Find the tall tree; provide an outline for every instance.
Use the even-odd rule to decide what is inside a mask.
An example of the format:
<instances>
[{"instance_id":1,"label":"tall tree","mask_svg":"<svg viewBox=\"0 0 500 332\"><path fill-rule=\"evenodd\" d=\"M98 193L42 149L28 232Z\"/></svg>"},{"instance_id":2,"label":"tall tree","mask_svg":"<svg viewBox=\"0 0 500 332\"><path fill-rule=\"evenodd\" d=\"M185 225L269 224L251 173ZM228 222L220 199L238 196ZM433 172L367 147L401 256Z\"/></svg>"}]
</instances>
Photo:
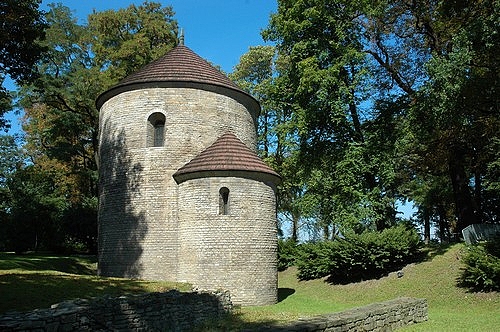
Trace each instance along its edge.
<instances>
[{"instance_id":1,"label":"tall tree","mask_svg":"<svg viewBox=\"0 0 500 332\"><path fill-rule=\"evenodd\" d=\"M406 142L406 152L414 156L411 167L422 178L432 179L444 175L448 176L450 189L453 194L457 220L455 233L472 223L484 221L483 200L486 193L482 183L487 180L485 170L491 159L491 144L498 135L499 114L498 105L498 27L499 1L449 1L427 0L418 2L412 1L379 2L387 9L366 19L367 52L372 55L376 63L386 74L386 82L392 82L410 103L405 112L406 132L402 135L410 135Z\"/></svg>"},{"instance_id":2,"label":"tall tree","mask_svg":"<svg viewBox=\"0 0 500 332\"><path fill-rule=\"evenodd\" d=\"M97 166L96 155L98 144L98 112L95 106L96 97L124 77L171 49L177 42L177 24L173 17L172 7L163 7L157 3L146 2L139 6L132 5L125 9L96 12L88 16L88 24L79 25L68 8L61 5L50 5L50 11L45 15L49 26L42 46L49 49L38 63L39 77L31 84L24 85L20 92L21 100L25 113L25 121L23 127L26 133L26 148L35 166L43 170L42 174L56 174L52 170L57 170L56 183L70 189L65 194L69 205L64 218L85 216L81 221L94 225L84 228L90 230L96 228L97 188Z\"/></svg>"},{"instance_id":3,"label":"tall tree","mask_svg":"<svg viewBox=\"0 0 500 332\"><path fill-rule=\"evenodd\" d=\"M366 55L363 51L362 30L357 18L365 9L363 1L335 1L318 0L314 1L279 1L277 14L272 15L268 29L264 33L264 37L277 43L280 56L288 59L288 68L279 73L283 81L282 99L290 101L293 111L290 128L295 126L300 148L300 164L307 179L305 187L315 217L326 236L334 235L340 226L358 231L365 227L384 228L394 222L394 194L390 181L391 165L387 157L380 153L376 162L371 154L381 142L375 141L381 136L371 131L381 127L368 124L367 119L373 119L374 115L368 107L369 96L367 88L370 84L367 68Z\"/></svg>"},{"instance_id":4,"label":"tall tree","mask_svg":"<svg viewBox=\"0 0 500 332\"><path fill-rule=\"evenodd\" d=\"M9 182L17 170L23 163L23 154L21 149L13 136L9 135L0 135L0 250L8 250L8 229L10 222L10 215L12 208L12 194L9 189Z\"/></svg>"},{"instance_id":5,"label":"tall tree","mask_svg":"<svg viewBox=\"0 0 500 332\"><path fill-rule=\"evenodd\" d=\"M278 12L272 16L264 38L276 42L279 56L289 59L289 66L278 74L283 81L281 98L293 104L291 124L296 128L302 161L299 165L306 175L305 191L310 194L316 208L317 220L326 231L340 224L370 226L381 229L395 221L395 199L413 199L423 203L422 191L410 183L432 188L442 184L443 174L448 178L449 192L453 193L453 204L445 197L440 201L447 206L439 212L443 219L451 204L456 210L455 232L490 215L495 180L490 176L497 173L495 148L498 135L498 79L498 0L488 0L472 2L435 0L415 1L355 1L333 0L295 1L283 0L278 2ZM436 214L438 209L421 208Z\"/></svg>"},{"instance_id":6,"label":"tall tree","mask_svg":"<svg viewBox=\"0 0 500 332\"><path fill-rule=\"evenodd\" d=\"M43 39L46 24L43 18L43 14L39 9L40 0L4 0L0 2L0 128L8 125L2 115L11 109L11 97L7 90L3 87L3 82L7 75L19 83L26 81L33 77L34 71L34 66L44 48L34 41Z\"/></svg>"},{"instance_id":7,"label":"tall tree","mask_svg":"<svg viewBox=\"0 0 500 332\"><path fill-rule=\"evenodd\" d=\"M244 89L259 100L261 105L261 113L258 119L258 145L261 157L277 171L283 177L283 184L279 187L278 200L278 219L280 223L280 229L290 229L290 236L293 241L297 241L299 237L299 229L301 224L305 223L308 212L304 199L304 184L302 175L294 165L299 162L297 151L298 143L296 137L296 131L290 127L291 113L291 104L282 99L282 79L276 75L288 66L284 57L278 58L275 46L262 46L250 47L249 51L241 57L230 77Z\"/></svg>"}]
</instances>

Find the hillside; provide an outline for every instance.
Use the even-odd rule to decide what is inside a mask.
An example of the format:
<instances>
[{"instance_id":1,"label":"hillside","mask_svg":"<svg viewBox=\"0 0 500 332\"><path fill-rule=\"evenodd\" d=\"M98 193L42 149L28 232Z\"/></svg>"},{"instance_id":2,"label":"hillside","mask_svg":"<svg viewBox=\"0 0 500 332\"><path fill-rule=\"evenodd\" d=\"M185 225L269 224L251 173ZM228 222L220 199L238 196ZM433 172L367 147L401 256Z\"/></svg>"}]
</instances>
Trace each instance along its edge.
<instances>
[{"instance_id":1,"label":"hillside","mask_svg":"<svg viewBox=\"0 0 500 332\"><path fill-rule=\"evenodd\" d=\"M429 252L428 259L420 263L412 264L403 268L404 276L400 278L394 273L380 279L366 281L345 285L331 285L322 280L298 281L296 277L296 269L292 268L280 273L279 282L281 302L274 306L242 309L242 319L247 320L256 320L279 321L309 315L338 311L375 302L382 301L404 296L426 298L429 306L429 321L421 324L406 328L405 331L497 331L500 324L500 293L470 293L463 289L456 287L456 279L460 272L461 265L460 256L465 247L461 243L444 249L437 249Z\"/></svg>"},{"instance_id":2,"label":"hillside","mask_svg":"<svg viewBox=\"0 0 500 332\"><path fill-rule=\"evenodd\" d=\"M237 330L241 327L254 327L260 324L278 324L301 317L339 311L375 302L387 300L402 296L427 298L429 306L429 321L403 329L405 331L496 331L500 325L500 293L471 293L456 286L456 279L460 272L461 265L460 257L465 247L460 244L447 248L430 251L427 260L403 268L404 276L400 278L394 273L380 279L366 281L344 285L332 285L321 279L308 281L297 281L295 268L291 268L279 274L279 303L271 306L249 307L239 308L233 317L224 322L216 323L208 329L216 331L224 329ZM93 276L95 264L92 260L72 257L55 257L39 255L24 255L0 254L0 313L12 310L27 310L39 307L47 307L56 302L71 298L154 291L160 291L172 288L189 289L188 285L168 283L159 283L111 278L101 278Z\"/></svg>"}]
</instances>

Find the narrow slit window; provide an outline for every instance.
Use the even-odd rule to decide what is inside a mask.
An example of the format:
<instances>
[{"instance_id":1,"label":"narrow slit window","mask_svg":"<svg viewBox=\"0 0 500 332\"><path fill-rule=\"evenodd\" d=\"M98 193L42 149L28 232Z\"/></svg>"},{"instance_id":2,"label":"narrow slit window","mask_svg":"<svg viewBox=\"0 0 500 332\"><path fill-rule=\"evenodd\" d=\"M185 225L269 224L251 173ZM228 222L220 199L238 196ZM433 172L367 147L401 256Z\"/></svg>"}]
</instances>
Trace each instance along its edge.
<instances>
[{"instance_id":1,"label":"narrow slit window","mask_svg":"<svg viewBox=\"0 0 500 332\"><path fill-rule=\"evenodd\" d=\"M164 129L164 125L165 125L164 121L156 121L154 125L154 145L155 147L159 147L163 146Z\"/></svg>"},{"instance_id":2,"label":"narrow slit window","mask_svg":"<svg viewBox=\"0 0 500 332\"><path fill-rule=\"evenodd\" d=\"M222 187L219 191L219 214L222 215L228 215L229 213L229 189L226 187Z\"/></svg>"},{"instance_id":3,"label":"narrow slit window","mask_svg":"<svg viewBox=\"0 0 500 332\"><path fill-rule=\"evenodd\" d=\"M165 124L165 115L161 113L157 112L150 115L148 119L147 128L147 147L160 147L164 146Z\"/></svg>"}]
</instances>

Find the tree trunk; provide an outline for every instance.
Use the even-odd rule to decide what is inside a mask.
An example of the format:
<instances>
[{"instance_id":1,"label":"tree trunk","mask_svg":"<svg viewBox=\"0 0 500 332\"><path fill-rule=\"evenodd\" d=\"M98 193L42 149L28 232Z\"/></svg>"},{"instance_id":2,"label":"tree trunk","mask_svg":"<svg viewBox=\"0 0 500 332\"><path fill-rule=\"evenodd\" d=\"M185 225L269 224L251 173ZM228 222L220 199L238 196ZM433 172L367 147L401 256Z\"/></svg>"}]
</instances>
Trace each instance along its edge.
<instances>
[{"instance_id":1,"label":"tree trunk","mask_svg":"<svg viewBox=\"0 0 500 332\"><path fill-rule=\"evenodd\" d=\"M483 222L482 217L482 201L481 197L482 193L482 179L480 171L476 168L475 172L474 173L474 199L476 215L476 221L477 223L481 223Z\"/></svg>"},{"instance_id":2,"label":"tree trunk","mask_svg":"<svg viewBox=\"0 0 500 332\"><path fill-rule=\"evenodd\" d=\"M443 243L448 243L449 241L449 230L448 223L446 219L446 214L444 206L440 204L439 206L438 204L439 225L439 232L440 242Z\"/></svg>"},{"instance_id":3,"label":"tree trunk","mask_svg":"<svg viewBox=\"0 0 500 332\"><path fill-rule=\"evenodd\" d=\"M425 207L424 212L424 242L427 246L430 242L430 236L431 238L430 231L431 227L430 226L430 214L429 214L427 209Z\"/></svg>"},{"instance_id":4,"label":"tree trunk","mask_svg":"<svg viewBox=\"0 0 500 332\"><path fill-rule=\"evenodd\" d=\"M454 151L449 160L449 173L451 180L456 209L457 223L454 233L459 233L467 226L478 222L474 210L474 206L469 185L469 179L466 174L463 162L464 157L462 152L458 151Z\"/></svg>"},{"instance_id":5,"label":"tree trunk","mask_svg":"<svg viewBox=\"0 0 500 332\"><path fill-rule=\"evenodd\" d=\"M296 243L298 240L298 226L300 214L295 212L292 212L292 232L291 239Z\"/></svg>"}]
</instances>

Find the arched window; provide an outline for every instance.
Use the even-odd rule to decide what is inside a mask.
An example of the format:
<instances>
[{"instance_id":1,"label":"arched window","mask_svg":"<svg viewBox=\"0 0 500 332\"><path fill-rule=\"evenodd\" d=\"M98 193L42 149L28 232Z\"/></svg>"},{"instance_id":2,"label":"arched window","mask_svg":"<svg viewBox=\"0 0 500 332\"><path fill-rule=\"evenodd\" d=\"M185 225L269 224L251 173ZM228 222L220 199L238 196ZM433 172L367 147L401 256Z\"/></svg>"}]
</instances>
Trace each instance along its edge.
<instances>
[{"instance_id":1,"label":"arched window","mask_svg":"<svg viewBox=\"0 0 500 332\"><path fill-rule=\"evenodd\" d=\"M219 191L219 214L222 215L228 215L229 213L229 189L226 187L222 187Z\"/></svg>"},{"instance_id":2,"label":"arched window","mask_svg":"<svg viewBox=\"0 0 500 332\"><path fill-rule=\"evenodd\" d=\"M148 119L148 125L147 123L148 128L147 133L147 147L160 147L164 145L164 137L165 119L165 115L161 113L157 112L150 115Z\"/></svg>"}]
</instances>

